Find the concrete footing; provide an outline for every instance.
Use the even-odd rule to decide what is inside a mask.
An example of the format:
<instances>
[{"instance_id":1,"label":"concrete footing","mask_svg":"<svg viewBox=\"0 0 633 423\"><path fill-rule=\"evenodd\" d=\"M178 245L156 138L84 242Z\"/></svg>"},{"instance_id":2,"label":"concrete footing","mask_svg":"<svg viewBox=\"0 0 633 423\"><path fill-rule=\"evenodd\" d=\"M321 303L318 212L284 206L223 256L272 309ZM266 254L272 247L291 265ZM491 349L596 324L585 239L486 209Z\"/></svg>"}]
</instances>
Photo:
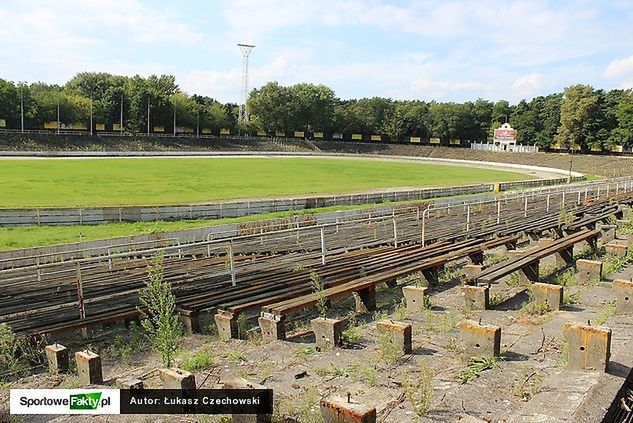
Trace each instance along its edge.
<instances>
[{"instance_id":1,"label":"concrete footing","mask_svg":"<svg viewBox=\"0 0 633 423\"><path fill-rule=\"evenodd\" d=\"M68 371L69 365L69 360L68 349L64 346L60 344L54 343L56 344L49 345L45 347L45 352L47 359L49 371L52 374L56 374Z\"/></svg>"},{"instance_id":2,"label":"concrete footing","mask_svg":"<svg viewBox=\"0 0 633 423\"><path fill-rule=\"evenodd\" d=\"M557 268L562 268L573 265L574 261L573 250L573 246L555 253L555 257L556 263Z\"/></svg>"},{"instance_id":3,"label":"concrete footing","mask_svg":"<svg viewBox=\"0 0 633 423\"><path fill-rule=\"evenodd\" d=\"M501 328L495 326L483 324L470 320L464 320L459 323L460 337L462 345L464 349L464 359L466 360L470 357L493 357L500 354Z\"/></svg>"},{"instance_id":4,"label":"concrete footing","mask_svg":"<svg viewBox=\"0 0 633 423\"><path fill-rule=\"evenodd\" d=\"M612 256L615 257L622 257L626 256L627 252L627 246L613 242L604 245L605 250L607 254Z\"/></svg>"},{"instance_id":5,"label":"concrete footing","mask_svg":"<svg viewBox=\"0 0 633 423\"><path fill-rule=\"evenodd\" d=\"M355 301L355 307L357 313L364 313L370 311L376 310L376 291L374 286L369 287L353 293Z\"/></svg>"},{"instance_id":6,"label":"concrete footing","mask_svg":"<svg viewBox=\"0 0 633 423\"><path fill-rule=\"evenodd\" d=\"M179 310L179 318L183 326L185 333L189 335L196 333L200 333L200 329L199 312L190 310Z\"/></svg>"},{"instance_id":7,"label":"concrete footing","mask_svg":"<svg viewBox=\"0 0 633 423\"><path fill-rule=\"evenodd\" d=\"M568 344L569 354L567 368L569 370L591 370L606 371L610 356L611 333L611 329L603 327L597 327L576 323L566 323L563 327L563 334Z\"/></svg>"},{"instance_id":8,"label":"concrete footing","mask_svg":"<svg viewBox=\"0 0 633 423\"><path fill-rule=\"evenodd\" d=\"M273 417L269 414L232 414L231 418L233 423L270 423ZM231 380L224 383L223 389L239 389L243 390L250 389L259 389L263 390L268 389L266 386L252 382L242 378Z\"/></svg>"},{"instance_id":9,"label":"concrete footing","mask_svg":"<svg viewBox=\"0 0 633 423\"><path fill-rule=\"evenodd\" d=\"M258 322L261 329L262 337L262 341L269 342L279 340L286 340L285 323L283 318L278 320L265 317L259 317Z\"/></svg>"},{"instance_id":10,"label":"concrete footing","mask_svg":"<svg viewBox=\"0 0 633 423\"><path fill-rule=\"evenodd\" d=\"M563 286L543 283L534 283L532 286L532 292L534 297L534 301L539 304L547 304L548 309L552 311L557 311L561 309L563 305Z\"/></svg>"},{"instance_id":11,"label":"concrete footing","mask_svg":"<svg viewBox=\"0 0 633 423\"><path fill-rule=\"evenodd\" d=\"M402 292L406 302L406 306L407 312L412 313L420 312L425 308L424 301L427 289L426 287L410 286L406 286L402 288Z\"/></svg>"},{"instance_id":12,"label":"concrete footing","mask_svg":"<svg viewBox=\"0 0 633 423\"><path fill-rule=\"evenodd\" d=\"M412 354L412 328L411 324L389 320L376 322L377 329L382 333L387 333L390 335L392 343L402 349L404 354Z\"/></svg>"},{"instance_id":13,"label":"concrete footing","mask_svg":"<svg viewBox=\"0 0 633 423\"><path fill-rule=\"evenodd\" d=\"M616 238L616 231L617 225L605 225L603 224L599 226L599 227L601 234L600 236L603 243L608 243L612 241Z\"/></svg>"},{"instance_id":14,"label":"concrete footing","mask_svg":"<svg viewBox=\"0 0 633 423\"><path fill-rule=\"evenodd\" d=\"M489 288L486 286L463 286L462 291L464 295L465 305L468 308L474 310L484 310L489 309Z\"/></svg>"},{"instance_id":15,"label":"concrete footing","mask_svg":"<svg viewBox=\"0 0 633 423\"><path fill-rule=\"evenodd\" d=\"M121 389L135 390L139 390L144 388L144 385L142 380L137 378L128 378L126 379L117 379L116 382L117 387Z\"/></svg>"},{"instance_id":16,"label":"concrete footing","mask_svg":"<svg viewBox=\"0 0 633 423\"><path fill-rule=\"evenodd\" d=\"M331 319L320 317L321 318L311 319L311 326L315 335L317 348L324 350L342 346L342 342L341 338L344 324L344 320L335 319Z\"/></svg>"},{"instance_id":17,"label":"concrete footing","mask_svg":"<svg viewBox=\"0 0 633 423\"><path fill-rule=\"evenodd\" d=\"M579 259L576 263L577 272L577 276L579 283L584 284L589 284L600 281L602 277L603 263L602 261Z\"/></svg>"},{"instance_id":18,"label":"concrete footing","mask_svg":"<svg viewBox=\"0 0 633 423\"><path fill-rule=\"evenodd\" d=\"M621 315L633 315L633 281L618 279L613 282L613 289L616 294L616 314Z\"/></svg>"},{"instance_id":19,"label":"concrete footing","mask_svg":"<svg viewBox=\"0 0 633 423\"><path fill-rule=\"evenodd\" d=\"M89 385L100 384L103 382L103 378L101 360L100 356L92 352L85 350L87 351L80 351L75 353L75 359L77 366L78 377L81 385Z\"/></svg>"},{"instance_id":20,"label":"concrete footing","mask_svg":"<svg viewBox=\"0 0 633 423\"><path fill-rule=\"evenodd\" d=\"M159 371L159 375L164 389L191 390L196 390L196 385L195 377L192 373L176 368L161 368Z\"/></svg>"},{"instance_id":21,"label":"concrete footing","mask_svg":"<svg viewBox=\"0 0 633 423\"><path fill-rule=\"evenodd\" d=\"M376 407L369 407L361 404L350 402L345 398L337 397L333 397L320 400L320 408L323 419L325 423L376 423Z\"/></svg>"},{"instance_id":22,"label":"concrete footing","mask_svg":"<svg viewBox=\"0 0 633 423\"><path fill-rule=\"evenodd\" d=\"M463 265L462 272L463 274L466 279L467 280L471 280L475 279L476 275L480 273L484 269L484 265L472 264L468 264L464 266Z\"/></svg>"},{"instance_id":23,"label":"concrete footing","mask_svg":"<svg viewBox=\"0 0 633 423\"><path fill-rule=\"evenodd\" d=\"M238 326L237 319L232 315L228 315L220 313L216 313L214 316L214 320L216 324L218 331L219 339L223 341L227 341L234 338L238 338Z\"/></svg>"}]
</instances>

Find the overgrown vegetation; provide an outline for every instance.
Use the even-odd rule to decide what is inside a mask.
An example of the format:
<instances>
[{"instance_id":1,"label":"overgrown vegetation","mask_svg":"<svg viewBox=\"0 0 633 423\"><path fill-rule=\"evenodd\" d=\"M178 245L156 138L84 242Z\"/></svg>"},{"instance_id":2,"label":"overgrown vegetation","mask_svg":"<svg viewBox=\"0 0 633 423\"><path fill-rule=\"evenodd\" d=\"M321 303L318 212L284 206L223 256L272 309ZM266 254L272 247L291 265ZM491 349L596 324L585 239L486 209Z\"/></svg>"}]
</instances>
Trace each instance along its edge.
<instances>
[{"instance_id":1,"label":"overgrown vegetation","mask_svg":"<svg viewBox=\"0 0 633 423\"><path fill-rule=\"evenodd\" d=\"M194 354L186 357L181 363L181 367L186 371L193 372L207 368L214 364L214 359L212 353L206 349L202 349Z\"/></svg>"},{"instance_id":2,"label":"overgrown vegetation","mask_svg":"<svg viewBox=\"0 0 633 423\"><path fill-rule=\"evenodd\" d=\"M131 321L127 329L117 329L114 334L114 339L112 344L104 351L104 355L111 358L128 358L144 349L148 346L148 339L141 327L139 327L135 321Z\"/></svg>"},{"instance_id":3,"label":"overgrown vegetation","mask_svg":"<svg viewBox=\"0 0 633 423\"><path fill-rule=\"evenodd\" d=\"M616 301L608 301L603 305L598 314L594 322L598 325L603 325L608 319L616 314Z\"/></svg>"},{"instance_id":4,"label":"overgrown vegetation","mask_svg":"<svg viewBox=\"0 0 633 423\"><path fill-rule=\"evenodd\" d=\"M521 310L527 315L534 316L540 316L544 315L550 311L549 304L545 301L537 301L535 297L532 289L527 290L529 298L529 301L523 306Z\"/></svg>"},{"instance_id":5,"label":"overgrown vegetation","mask_svg":"<svg viewBox=\"0 0 633 423\"><path fill-rule=\"evenodd\" d=\"M617 272L630 263L633 262L633 246L628 247L624 256L618 257L609 256L605 261L604 270L604 274L607 275Z\"/></svg>"},{"instance_id":6,"label":"overgrown vegetation","mask_svg":"<svg viewBox=\"0 0 633 423\"><path fill-rule=\"evenodd\" d=\"M171 284L163 280L163 254L156 254L148 267L149 278L146 288L140 293L139 300L142 306L140 310L142 315L141 325L146 331L152 345L160 356L164 366L170 367L182 335L182 328L176 313L175 297L171 291Z\"/></svg>"},{"instance_id":7,"label":"overgrown vegetation","mask_svg":"<svg viewBox=\"0 0 633 423\"><path fill-rule=\"evenodd\" d=\"M390 364L396 363L403 355L403 350L397 345L393 342L390 334L386 332L382 332L377 338L377 344L379 356L386 362Z\"/></svg>"},{"instance_id":8,"label":"overgrown vegetation","mask_svg":"<svg viewBox=\"0 0 633 423\"><path fill-rule=\"evenodd\" d=\"M528 367L526 363L521 366L521 371L517 379L513 385L512 391L513 395L520 397L525 401L530 400L538 391L543 379L543 373L539 370Z\"/></svg>"},{"instance_id":9,"label":"overgrown vegetation","mask_svg":"<svg viewBox=\"0 0 633 423\"><path fill-rule=\"evenodd\" d=\"M313 291L317 296L317 301L316 306L318 313L320 317L326 317L328 309L327 299L324 294L324 284L321 279L319 275L315 272L310 272L310 278Z\"/></svg>"},{"instance_id":10,"label":"overgrown vegetation","mask_svg":"<svg viewBox=\"0 0 633 423\"><path fill-rule=\"evenodd\" d=\"M406 373L402 381L402 384L406 398L410 403L416 414L420 417L426 415L431 408L434 395L434 391L432 385L434 375L428 366L428 364L423 360L420 364L418 370L417 369L418 374L416 378L410 377Z\"/></svg>"},{"instance_id":11,"label":"overgrown vegetation","mask_svg":"<svg viewBox=\"0 0 633 423\"><path fill-rule=\"evenodd\" d=\"M20 353L20 347L22 343L6 323L0 323L0 377L6 374L21 374L28 370L29 364Z\"/></svg>"},{"instance_id":12,"label":"overgrown vegetation","mask_svg":"<svg viewBox=\"0 0 633 423\"><path fill-rule=\"evenodd\" d=\"M362 331L367 326L366 322L358 323L355 313L352 312L348 314L347 322L347 326L343 332L341 337L343 344L348 345L353 345L358 344L362 341L364 337Z\"/></svg>"}]
</instances>

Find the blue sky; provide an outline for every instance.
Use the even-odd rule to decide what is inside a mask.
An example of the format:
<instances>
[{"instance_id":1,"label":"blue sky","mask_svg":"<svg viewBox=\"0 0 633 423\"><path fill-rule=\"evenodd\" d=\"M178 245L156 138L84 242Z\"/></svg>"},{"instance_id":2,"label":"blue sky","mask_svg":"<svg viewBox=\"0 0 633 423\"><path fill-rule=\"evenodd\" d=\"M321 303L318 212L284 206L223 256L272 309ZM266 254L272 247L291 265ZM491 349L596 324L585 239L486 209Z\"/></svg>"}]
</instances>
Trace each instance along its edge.
<instances>
[{"instance_id":1,"label":"blue sky","mask_svg":"<svg viewBox=\"0 0 633 423\"><path fill-rule=\"evenodd\" d=\"M223 101L239 101L241 58L236 42L256 43L250 62L250 87L258 87L273 79L285 85L300 82L322 83L332 87L341 98L382 96L400 99L463 101L480 98L518 100L558 91L574 83L586 83L604 89L633 87L633 0L589 1L483 1L451 0L443 1L319 0L149 1L135 0L0 0L0 79L63 83L80 70L101 71L127 75L161 73L174 74L185 92L208 95Z\"/></svg>"}]
</instances>

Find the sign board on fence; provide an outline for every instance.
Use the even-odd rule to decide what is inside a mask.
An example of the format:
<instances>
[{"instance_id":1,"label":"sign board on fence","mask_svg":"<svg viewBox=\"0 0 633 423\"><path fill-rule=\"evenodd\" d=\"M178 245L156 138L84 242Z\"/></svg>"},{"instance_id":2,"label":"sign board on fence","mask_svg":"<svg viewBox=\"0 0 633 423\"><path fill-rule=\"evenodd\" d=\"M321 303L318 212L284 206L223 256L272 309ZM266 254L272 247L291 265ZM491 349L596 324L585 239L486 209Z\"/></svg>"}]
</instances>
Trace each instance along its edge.
<instances>
[{"instance_id":1,"label":"sign board on fence","mask_svg":"<svg viewBox=\"0 0 633 423\"><path fill-rule=\"evenodd\" d=\"M220 131L220 135L228 135L230 134L230 130L226 128L221 128Z\"/></svg>"},{"instance_id":2,"label":"sign board on fence","mask_svg":"<svg viewBox=\"0 0 633 423\"><path fill-rule=\"evenodd\" d=\"M324 135L323 136L323 132L315 132L314 134L314 138L317 139L323 139Z\"/></svg>"},{"instance_id":3,"label":"sign board on fence","mask_svg":"<svg viewBox=\"0 0 633 423\"><path fill-rule=\"evenodd\" d=\"M205 134L211 134L211 128L202 128L202 133Z\"/></svg>"},{"instance_id":4,"label":"sign board on fence","mask_svg":"<svg viewBox=\"0 0 633 423\"><path fill-rule=\"evenodd\" d=\"M257 136L265 136L267 135L266 132L267 131L259 130L257 132Z\"/></svg>"},{"instance_id":5,"label":"sign board on fence","mask_svg":"<svg viewBox=\"0 0 633 423\"><path fill-rule=\"evenodd\" d=\"M6 120L4 119L0 119L0 127L5 128L6 126Z\"/></svg>"},{"instance_id":6,"label":"sign board on fence","mask_svg":"<svg viewBox=\"0 0 633 423\"><path fill-rule=\"evenodd\" d=\"M285 132L281 131L275 131L275 136L280 137L285 137Z\"/></svg>"},{"instance_id":7,"label":"sign board on fence","mask_svg":"<svg viewBox=\"0 0 633 423\"><path fill-rule=\"evenodd\" d=\"M105 124L103 123L98 123L95 125L95 129L98 131L105 131Z\"/></svg>"},{"instance_id":8,"label":"sign board on fence","mask_svg":"<svg viewBox=\"0 0 633 423\"><path fill-rule=\"evenodd\" d=\"M414 136L410 137L410 142L413 143L421 143L421 137L412 137Z\"/></svg>"},{"instance_id":9,"label":"sign board on fence","mask_svg":"<svg viewBox=\"0 0 633 423\"><path fill-rule=\"evenodd\" d=\"M71 129L80 130L86 130L88 129L86 124L84 123L77 123L70 125L71 127Z\"/></svg>"},{"instance_id":10,"label":"sign board on fence","mask_svg":"<svg viewBox=\"0 0 633 423\"><path fill-rule=\"evenodd\" d=\"M612 152L623 152L623 145L613 145L611 149ZM0 124L1 126L1 121Z\"/></svg>"},{"instance_id":11,"label":"sign board on fence","mask_svg":"<svg viewBox=\"0 0 633 423\"><path fill-rule=\"evenodd\" d=\"M304 135L304 131L294 131L294 137L299 138L304 138L305 134Z\"/></svg>"},{"instance_id":12,"label":"sign board on fence","mask_svg":"<svg viewBox=\"0 0 633 423\"><path fill-rule=\"evenodd\" d=\"M371 135L371 141L381 141L381 135Z\"/></svg>"},{"instance_id":13,"label":"sign board on fence","mask_svg":"<svg viewBox=\"0 0 633 423\"><path fill-rule=\"evenodd\" d=\"M460 145L461 142L460 139L451 139L450 142L451 145Z\"/></svg>"},{"instance_id":14,"label":"sign board on fence","mask_svg":"<svg viewBox=\"0 0 633 423\"><path fill-rule=\"evenodd\" d=\"M113 130L116 131L120 131L122 129L120 124L118 123L114 123L113 126Z\"/></svg>"},{"instance_id":15,"label":"sign board on fence","mask_svg":"<svg viewBox=\"0 0 633 423\"><path fill-rule=\"evenodd\" d=\"M362 140L362 134L352 134L352 140Z\"/></svg>"},{"instance_id":16,"label":"sign board on fence","mask_svg":"<svg viewBox=\"0 0 633 423\"><path fill-rule=\"evenodd\" d=\"M57 129L57 122L45 122L44 125L44 129Z\"/></svg>"},{"instance_id":17,"label":"sign board on fence","mask_svg":"<svg viewBox=\"0 0 633 423\"><path fill-rule=\"evenodd\" d=\"M343 138L343 134L339 133L334 133L333 135L333 139L341 139Z\"/></svg>"},{"instance_id":18,"label":"sign board on fence","mask_svg":"<svg viewBox=\"0 0 633 423\"><path fill-rule=\"evenodd\" d=\"M440 138L430 138L430 144L440 144Z\"/></svg>"}]
</instances>

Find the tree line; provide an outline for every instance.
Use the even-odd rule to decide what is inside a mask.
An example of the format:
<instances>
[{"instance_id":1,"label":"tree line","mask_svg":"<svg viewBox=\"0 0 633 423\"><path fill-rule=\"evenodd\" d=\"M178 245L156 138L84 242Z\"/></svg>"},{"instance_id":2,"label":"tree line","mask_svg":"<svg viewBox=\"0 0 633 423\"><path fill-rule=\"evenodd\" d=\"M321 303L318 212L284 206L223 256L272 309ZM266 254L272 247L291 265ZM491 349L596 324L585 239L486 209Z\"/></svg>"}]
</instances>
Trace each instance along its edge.
<instances>
[{"instance_id":1,"label":"tree line","mask_svg":"<svg viewBox=\"0 0 633 423\"><path fill-rule=\"evenodd\" d=\"M61 124L87 123L92 112L94 122L111 126L119 123L122 105L125 131L146 132L149 106L150 130L159 125L167 132L174 131L174 114L177 127L208 128L215 132L225 127L233 133L254 134L261 131L271 134L280 131L322 132L328 134L343 133L379 134L386 141L407 141L411 137L490 141L494 129L508 121L518 132L518 142L543 147L561 146L588 150L592 148L607 149L617 145L633 146L633 91L616 89L607 91L580 84L567 87L563 92L540 96L511 105L505 100L494 102L482 99L462 103L412 100L402 101L379 97L342 100L328 86L303 83L287 86L272 82L251 91L247 102L251 120L247 123L238 123L238 105L230 103L223 104L207 96L189 95L178 87L174 75L124 77L105 73L81 72L62 86L39 83L26 84L0 80L0 119L5 119L8 127L20 127L20 103L24 104L26 128L41 128L45 122L56 121L58 104Z\"/></svg>"}]
</instances>

